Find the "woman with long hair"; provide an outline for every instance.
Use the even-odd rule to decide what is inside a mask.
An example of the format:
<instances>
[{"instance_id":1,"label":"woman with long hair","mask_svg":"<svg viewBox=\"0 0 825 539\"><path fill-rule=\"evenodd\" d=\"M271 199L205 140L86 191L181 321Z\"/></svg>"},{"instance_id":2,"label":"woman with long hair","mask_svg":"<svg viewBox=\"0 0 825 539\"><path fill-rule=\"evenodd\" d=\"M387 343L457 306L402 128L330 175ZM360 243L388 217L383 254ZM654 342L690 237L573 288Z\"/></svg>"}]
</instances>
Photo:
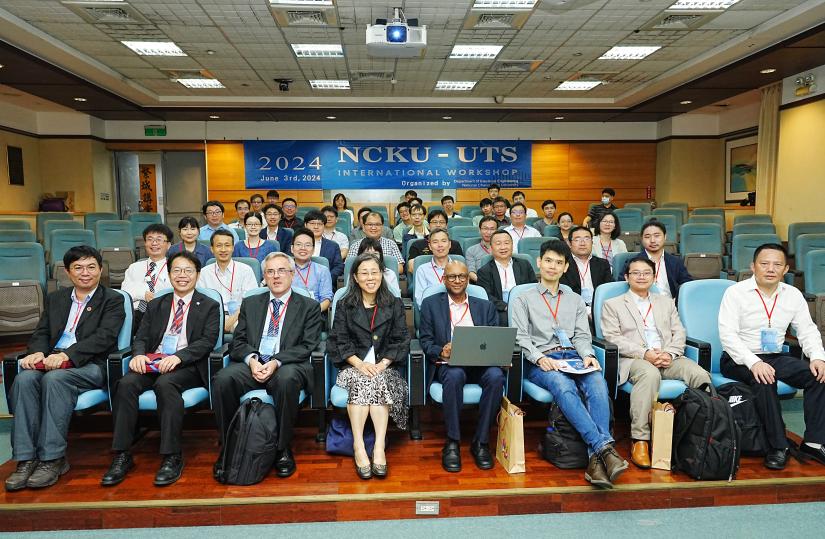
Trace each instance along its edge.
<instances>
[{"instance_id":1,"label":"woman with long hair","mask_svg":"<svg viewBox=\"0 0 825 539\"><path fill-rule=\"evenodd\" d=\"M355 225L354 220L354 215L352 210L348 209L348 202L346 196L340 192L333 196L332 205L338 212L340 218L345 218L342 214L348 214L348 217L353 226Z\"/></svg>"},{"instance_id":2,"label":"woman with long hair","mask_svg":"<svg viewBox=\"0 0 825 539\"><path fill-rule=\"evenodd\" d=\"M612 270L614 255L628 252L625 242L619 238L621 232L619 220L613 211L608 211L602 215L600 219L594 223L595 232L592 250L592 255L607 260Z\"/></svg>"}]
</instances>

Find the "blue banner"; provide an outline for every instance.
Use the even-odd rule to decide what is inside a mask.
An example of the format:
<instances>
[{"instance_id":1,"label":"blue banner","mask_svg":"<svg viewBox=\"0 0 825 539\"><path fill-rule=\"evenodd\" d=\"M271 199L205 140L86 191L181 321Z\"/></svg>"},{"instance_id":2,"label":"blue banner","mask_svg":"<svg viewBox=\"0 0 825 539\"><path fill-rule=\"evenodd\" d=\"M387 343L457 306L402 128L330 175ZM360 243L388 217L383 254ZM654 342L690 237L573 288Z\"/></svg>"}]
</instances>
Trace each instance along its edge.
<instances>
[{"instance_id":1,"label":"blue banner","mask_svg":"<svg viewBox=\"0 0 825 539\"><path fill-rule=\"evenodd\" d=\"M433 141L405 140L399 141L244 141L245 183L247 189L424 189L484 188L491 183L497 183L503 188L531 188L532 160L531 155L532 141L473 140L467 141Z\"/></svg>"}]
</instances>

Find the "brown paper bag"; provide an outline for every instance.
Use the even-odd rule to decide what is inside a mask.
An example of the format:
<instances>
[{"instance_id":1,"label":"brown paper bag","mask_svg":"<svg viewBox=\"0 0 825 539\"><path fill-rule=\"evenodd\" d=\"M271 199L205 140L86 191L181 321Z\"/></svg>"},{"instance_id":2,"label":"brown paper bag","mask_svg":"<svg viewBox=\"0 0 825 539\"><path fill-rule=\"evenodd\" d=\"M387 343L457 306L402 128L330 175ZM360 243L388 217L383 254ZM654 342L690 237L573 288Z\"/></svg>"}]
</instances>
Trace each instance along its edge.
<instances>
[{"instance_id":1,"label":"brown paper bag","mask_svg":"<svg viewBox=\"0 0 825 539\"><path fill-rule=\"evenodd\" d=\"M671 462L674 415L672 404L666 403L654 402L652 412L652 448L651 465L653 468L671 471Z\"/></svg>"},{"instance_id":2,"label":"brown paper bag","mask_svg":"<svg viewBox=\"0 0 825 539\"><path fill-rule=\"evenodd\" d=\"M518 407L510 403L508 399L504 396L498 418L498 431L496 447L496 458L508 473L522 473L526 472L525 461L523 420L524 412Z\"/></svg>"}]
</instances>

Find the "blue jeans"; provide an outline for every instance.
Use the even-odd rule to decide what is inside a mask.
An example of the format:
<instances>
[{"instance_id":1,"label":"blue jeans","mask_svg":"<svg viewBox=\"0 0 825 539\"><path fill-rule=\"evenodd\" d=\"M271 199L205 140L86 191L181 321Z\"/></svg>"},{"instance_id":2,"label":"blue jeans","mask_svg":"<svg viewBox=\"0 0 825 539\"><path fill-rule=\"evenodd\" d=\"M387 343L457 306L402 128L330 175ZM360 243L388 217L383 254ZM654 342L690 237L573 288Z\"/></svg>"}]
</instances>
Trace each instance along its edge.
<instances>
[{"instance_id":1,"label":"blue jeans","mask_svg":"<svg viewBox=\"0 0 825 539\"><path fill-rule=\"evenodd\" d=\"M527 364L527 378L533 383L549 391L567 419L580 434L587 445L589 456L600 451L606 446L614 442L609 432L610 408L607 386L602 371L597 371L585 374L572 375L556 371L544 372L538 365Z\"/></svg>"}]
</instances>

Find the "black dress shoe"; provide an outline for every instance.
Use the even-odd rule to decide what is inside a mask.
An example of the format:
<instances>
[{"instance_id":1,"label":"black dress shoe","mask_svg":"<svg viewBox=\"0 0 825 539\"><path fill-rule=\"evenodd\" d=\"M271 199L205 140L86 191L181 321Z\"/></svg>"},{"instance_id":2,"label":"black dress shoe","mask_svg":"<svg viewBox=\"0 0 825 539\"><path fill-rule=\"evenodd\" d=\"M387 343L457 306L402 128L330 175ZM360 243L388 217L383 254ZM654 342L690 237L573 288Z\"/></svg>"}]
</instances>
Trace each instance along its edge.
<instances>
[{"instance_id":1,"label":"black dress shoe","mask_svg":"<svg viewBox=\"0 0 825 539\"><path fill-rule=\"evenodd\" d=\"M213 465L213 477L217 482L224 483L224 471L222 458L219 456L215 463Z\"/></svg>"},{"instance_id":2,"label":"black dress shoe","mask_svg":"<svg viewBox=\"0 0 825 539\"><path fill-rule=\"evenodd\" d=\"M458 442L448 439L442 450L442 466L445 471L453 473L461 471L461 466L460 447Z\"/></svg>"},{"instance_id":3,"label":"black dress shoe","mask_svg":"<svg viewBox=\"0 0 825 539\"><path fill-rule=\"evenodd\" d=\"M101 481L101 486L113 486L122 482L125 478L127 474L134 466L133 458L128 451L121 451L115 455L109 469L104 475Z\"/></svg>"},{"instance_id":4,"label":"black dress shoe","mask_svg":"<svg viewBox=\"0 0 825 539\"><path fill-rule=\"evenodd\" d=\"M156 486L167 486L176 482L181 476L184 465L183 457L179 454L165 455L160 467L155 477L154 484Z\"/></svg>"},{"instance_id":5,"label":"black dress shoe","mask_svg":"<svg viewBox=\"0 0 825 539\"><path fill-rule=\"evenodd\" d=\"M488 444L474 443L471 446L470 451L475 461L476 466L480 469L485 470L493 469L494 464L494 460L490 451Z\"/></svg>"},{"instance_id":6,"label":"black dress shoe","mask_svg":"<svg viewBox=\"0 0 825 539\"><path fill-rule=\"evenodd\" d=\"M292 452L290 448L286 448L278 453L275 465L276 473L277 477L285 478L290 476L296 471L296 464Z\"/></svg>"},{"instance_id":7,"label":"black dress shoe","mask_svg":"<svg viewBox=\"0 0 825 539\"><path fill-rule=\"evenodd\" d=\"M812 458L825 466L825 445L821 445L818 449L808 446L804 441L800 447L800 452Z\"/></svg>"},{"instance_id":8,"label":"black dress shoe","mask_svg":"<svg viewBox=\"0 0 825 539\"><path fill-rule=\"evenodd\" d=\"M789 451L788 447L781 449L770 449L767 453L764 459L764 466L769 469L776 470L781 470L785 468L788 459Z\"/></svg>"}]
</instances>

